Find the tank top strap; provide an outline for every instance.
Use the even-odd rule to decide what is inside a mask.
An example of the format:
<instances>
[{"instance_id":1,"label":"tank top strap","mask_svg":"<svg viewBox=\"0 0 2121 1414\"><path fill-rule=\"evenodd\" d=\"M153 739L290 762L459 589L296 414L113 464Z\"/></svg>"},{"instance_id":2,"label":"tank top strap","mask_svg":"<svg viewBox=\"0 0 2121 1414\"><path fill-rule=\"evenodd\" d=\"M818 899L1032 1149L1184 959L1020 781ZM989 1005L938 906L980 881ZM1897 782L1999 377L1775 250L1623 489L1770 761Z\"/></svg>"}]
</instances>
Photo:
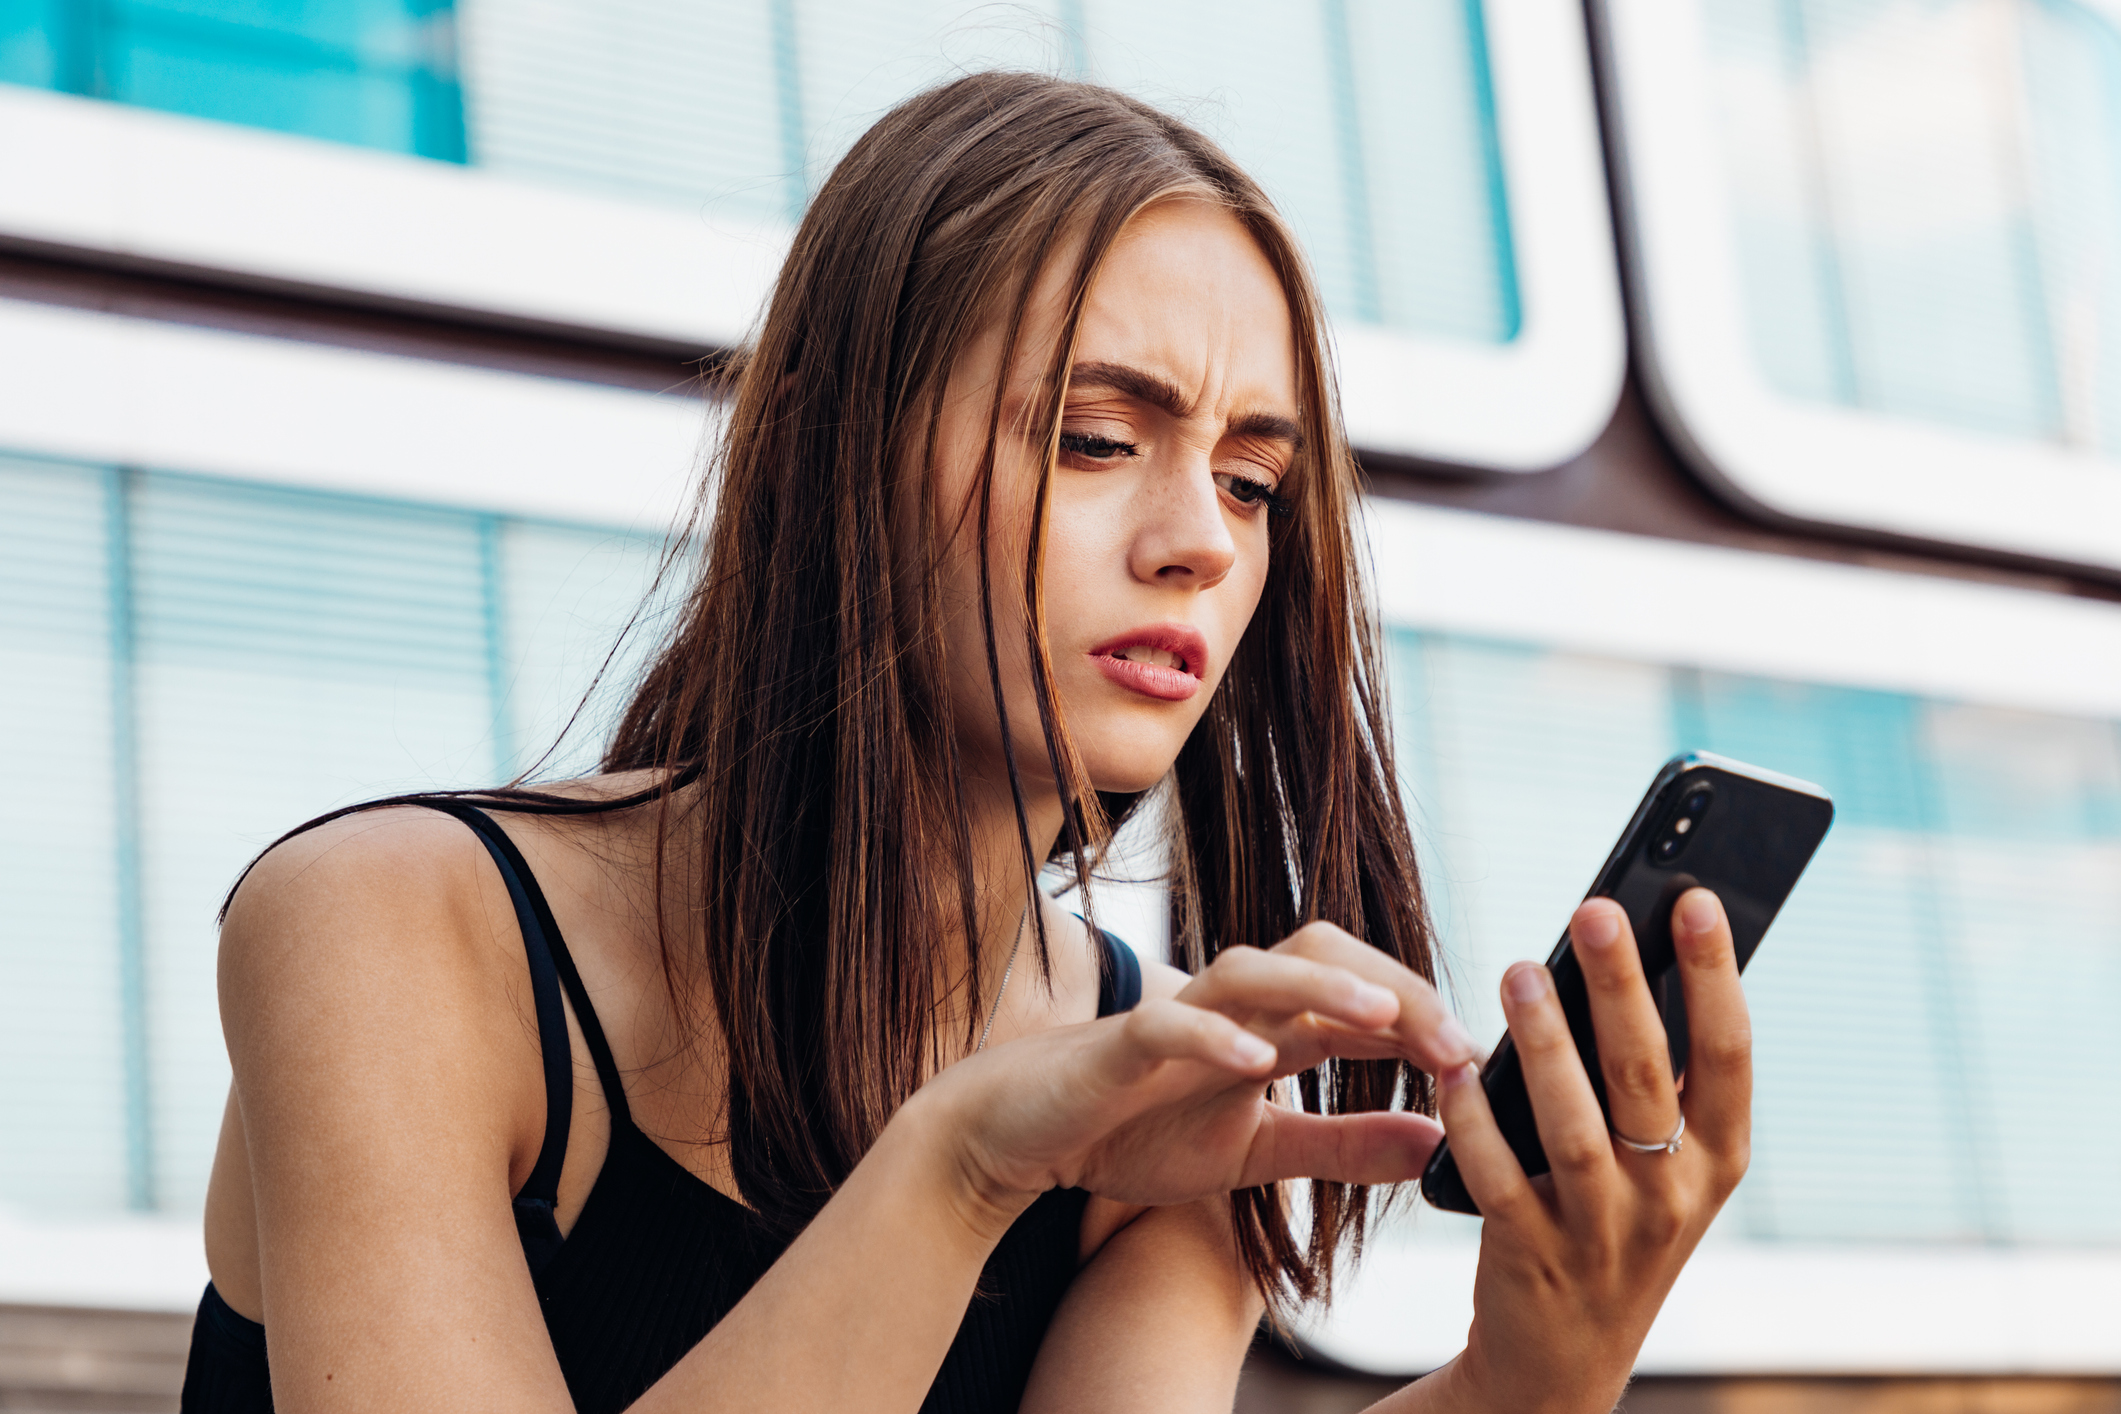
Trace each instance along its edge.
<instances>
[{"instance_id":1,"label":"tank top strap","mask_svg":"<svg viewBox=\"0 0 2121 1414\"><path fill-rule=\"evenodd\" d=\"M605 1035L544 894L519 847L489 814L459 799L439 798L411 802L451 815L472 829L489 853L509 892L526 949L546 1085L546 1129L533 1170L514 1200L516 1222L534 1275L558 1252L562 1240L554 1212L569 1132L573 1099L573 1060L561 990L572 1001L604 1093L614 1130L631 1122L623 1086Z\"/></svg>"},{"instance_id":2,"label":"tank top strap","mask_svg":"<svg viewBox=\"0 0 2121 1414\"><path fill-rule=\"evenodd\" d=\"M1142 991L1142 974L1139 959L1131 948L1109 931L1099 928L1097 932L1101 945L1099 1004L1098 1016L1102 1018L1132 1010L1140 1002Z\"/></svg>"}]
</instances>

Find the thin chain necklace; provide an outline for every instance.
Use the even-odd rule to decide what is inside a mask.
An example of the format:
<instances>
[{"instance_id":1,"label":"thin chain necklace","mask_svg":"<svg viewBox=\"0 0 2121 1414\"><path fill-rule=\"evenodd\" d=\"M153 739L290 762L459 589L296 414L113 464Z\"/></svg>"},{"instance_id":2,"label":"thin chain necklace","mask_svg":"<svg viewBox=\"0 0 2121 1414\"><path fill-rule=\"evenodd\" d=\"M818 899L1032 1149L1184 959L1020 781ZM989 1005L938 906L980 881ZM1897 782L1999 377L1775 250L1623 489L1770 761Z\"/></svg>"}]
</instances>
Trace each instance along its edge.
<instances>
[{"instance_id":1,"label":"thin chain necklace","mask_svg":"<svg viewBox=\"0 0 2121 1414\"><path fill-rule=\"evenodd\" d=\"M1022 942L1030 904L1028 899L1024 909L1020 914L1019 923L999 988L975 1048L975 1055L982 1051L995 1023L1003 996L1006 992Z\"/></svg>"}]
</instances>

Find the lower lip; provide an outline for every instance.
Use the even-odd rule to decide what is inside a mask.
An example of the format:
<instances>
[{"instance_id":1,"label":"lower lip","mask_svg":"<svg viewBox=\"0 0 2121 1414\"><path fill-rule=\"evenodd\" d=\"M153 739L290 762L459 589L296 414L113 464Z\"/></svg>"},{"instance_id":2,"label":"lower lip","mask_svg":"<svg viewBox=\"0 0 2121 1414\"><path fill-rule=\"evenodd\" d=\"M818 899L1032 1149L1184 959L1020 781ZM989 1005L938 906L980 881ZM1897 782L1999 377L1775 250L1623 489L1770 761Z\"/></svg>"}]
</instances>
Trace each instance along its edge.
<instances>
[{"instance_id":1,"label":"lower lip","mask_svg":"<svg viewBox=\"0 0 2121 1414\"><path fill-rule=\"evenodd\" d=\"M1183 701L1191 698L1202 687L1199 679L1180 669L1098 654L1091 660L1108 679L1118 685L1151 698L1168 701Z\"/></svg>"}]
</instances>

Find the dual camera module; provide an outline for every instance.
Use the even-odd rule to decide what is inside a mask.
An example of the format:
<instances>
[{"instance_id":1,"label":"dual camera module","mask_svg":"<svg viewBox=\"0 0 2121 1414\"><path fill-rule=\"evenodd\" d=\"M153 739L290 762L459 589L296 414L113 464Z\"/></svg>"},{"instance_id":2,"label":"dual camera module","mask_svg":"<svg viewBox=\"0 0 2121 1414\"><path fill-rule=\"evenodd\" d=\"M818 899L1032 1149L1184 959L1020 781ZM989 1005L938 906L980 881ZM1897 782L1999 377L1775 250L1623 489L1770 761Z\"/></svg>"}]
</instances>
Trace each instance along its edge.
<instances>
[{"instance_id":1,"label":"dual camera module","mask_svg":"<svg viewBox=\"0 0 2121 1414\"><path fill-rule=\"evenodd\" d=\"M1649 848L1650 859L1658 865L1667 865L1678 859L1698 830L1701 820L1713 803L1713 789L1705 782L1682 783L1681 803L1654 838Z\"/></svg>"}]
</instances>

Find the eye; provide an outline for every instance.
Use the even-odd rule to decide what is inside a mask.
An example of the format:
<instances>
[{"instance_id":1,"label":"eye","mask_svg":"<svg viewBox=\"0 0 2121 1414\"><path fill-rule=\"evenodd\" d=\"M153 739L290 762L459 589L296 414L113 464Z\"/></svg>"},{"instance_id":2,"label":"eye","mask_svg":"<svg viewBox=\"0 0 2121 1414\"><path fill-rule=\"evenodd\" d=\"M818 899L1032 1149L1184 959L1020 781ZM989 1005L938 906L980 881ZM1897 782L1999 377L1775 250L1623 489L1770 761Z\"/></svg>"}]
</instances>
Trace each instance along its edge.
<instances>
[{"instance_id":1,"label":"eye","mask_svg":"<svg viewBox=\"0 0 2121 1414\"><path fill-rule=\"evenodd\" d=\"M1249 508L1265 507L1273 516L1282 517L1292 514L1293 509L1288 499L1277 493L1272 485L1264 481L1229 472L1214 474L1214 480L1221 489L1240 505Z\"/></svg>"},{"instance_id":2,"label":"eye","mask_svg":"<svg viewBox=\"0 0 2121 1414\"><path fill-rule=\"evenodd\" d=\"M1059 436L1059 447L1061 451L1087 460L1106 461L1138 455L1138 448L1135 444L1092 434L1064 432Z\"/></svg>"}]
</instances>

